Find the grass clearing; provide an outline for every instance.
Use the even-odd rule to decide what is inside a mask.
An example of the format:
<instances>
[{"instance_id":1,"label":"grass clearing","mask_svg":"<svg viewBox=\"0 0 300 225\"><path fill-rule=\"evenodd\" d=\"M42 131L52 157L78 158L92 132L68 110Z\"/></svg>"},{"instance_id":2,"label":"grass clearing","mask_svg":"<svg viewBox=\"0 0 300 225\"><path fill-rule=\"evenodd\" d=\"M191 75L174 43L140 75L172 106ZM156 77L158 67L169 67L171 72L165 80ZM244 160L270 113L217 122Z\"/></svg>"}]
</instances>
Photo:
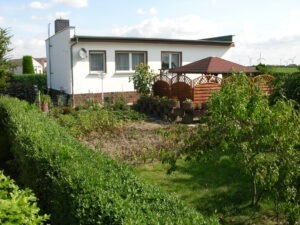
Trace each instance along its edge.
<instances>
[{"instance_id":1,"label":"grass clearing","mask_svg":"<svg viewBox=\"0 0 300 225\"><path fill-rule=\"evenodd\" d=\"M239 167L233 163L229 157L222 157L217 163L202 163L195 161L186 161L182 159L178 163L176 171L169 175L166 172L170 165L157 162L150 164L141 164L135 167L138 175L142 177L146 181L159 186L164 190L175 194L193 208L207 216L217 213L221 220L222 224L276 224L273 220L274 216L272 210L273 205L271 201L262 201L259 208L253 208L249 207L250 202L251 186L250 180L244 175L240 171Z\"/></svg>"}]
</instances>

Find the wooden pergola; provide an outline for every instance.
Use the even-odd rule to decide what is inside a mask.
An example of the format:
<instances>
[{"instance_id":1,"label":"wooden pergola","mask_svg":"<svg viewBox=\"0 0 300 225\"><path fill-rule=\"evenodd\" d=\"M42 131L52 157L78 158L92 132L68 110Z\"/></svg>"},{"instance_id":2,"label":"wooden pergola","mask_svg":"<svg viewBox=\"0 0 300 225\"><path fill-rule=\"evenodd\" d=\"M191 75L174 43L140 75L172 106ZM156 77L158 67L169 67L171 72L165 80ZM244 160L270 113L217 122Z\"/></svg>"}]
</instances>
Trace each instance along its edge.
<instances>
[{"instance_id":1,"label":"wooden pergola","mask_svg":"<svg viewBox=\"0 0 300 225\"><path fill-rule=\"evenodd\" d=\"M200 104L207 101L214 91L220 90L223 79L217 76L218 74L222 74L223 76L227 76L235 72L237 73L242 72L249 74L256 74L260 72L250 67L248 67L216 57L208 57L186 65L168 70L171 73L177 74L170 78L167 76L162 74L157 76L154 81L153 90L155 96L164 97L162 96L174 97L176 96L181 103L183 101L188 98L194 101L194 105ZM199 77L192 79L185 75L188 74L199 74Z\"/></svg>"}]
</instances>

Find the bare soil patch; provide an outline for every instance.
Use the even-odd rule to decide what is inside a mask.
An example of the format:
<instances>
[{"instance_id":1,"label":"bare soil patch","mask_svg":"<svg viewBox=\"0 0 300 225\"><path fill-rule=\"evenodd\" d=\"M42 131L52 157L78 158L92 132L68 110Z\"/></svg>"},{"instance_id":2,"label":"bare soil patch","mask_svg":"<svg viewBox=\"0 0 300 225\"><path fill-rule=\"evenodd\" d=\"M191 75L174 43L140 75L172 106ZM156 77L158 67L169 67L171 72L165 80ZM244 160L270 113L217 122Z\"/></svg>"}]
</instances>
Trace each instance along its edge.
<instances>
[{"instance_id":1,"label":"bare soil patch","mask_svg":"<svg viewBox=\"0 0 300 225\"><path fill-rule=\"evenodd\" d=\"M178 125L168 123L161 121L143 121L139 122L134 122L128 123L123 125L123 127L113 132L107 132L101 136L97 135L90 135L89 137L85 137L82 141L86 144L92 149L103 152L110 156L111 158L116 159L120 161L124 161L128 163L135 163L151 161L155 160L160 158L162 149L166 149L168 147L172 144L172 140L170 137L167 141L164 133L171 130L174 130L174 127Z\"/></svg>"}]
</instances>

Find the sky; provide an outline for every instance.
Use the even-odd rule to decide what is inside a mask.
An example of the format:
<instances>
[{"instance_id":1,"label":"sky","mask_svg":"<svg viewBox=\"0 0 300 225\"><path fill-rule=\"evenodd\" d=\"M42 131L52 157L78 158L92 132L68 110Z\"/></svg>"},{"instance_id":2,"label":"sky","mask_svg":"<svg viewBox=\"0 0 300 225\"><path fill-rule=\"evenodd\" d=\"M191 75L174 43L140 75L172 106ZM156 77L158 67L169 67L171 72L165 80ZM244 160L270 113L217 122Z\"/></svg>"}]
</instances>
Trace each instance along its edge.
<instances>
[{"instance_id":1,"label":"sky","mask_svg":"<svg viewBox=\"0 0 300 225\"><path fill-rule=\"evenodd\" d=\"M294 0L171 0L67 0L0 0L0 27L7 29L12 36L11 43L13 50L10 54L9 58L20 58L24 55L30 55L34 57L45 57L45 42L50 31L51 36L54 32L54 19L70 19L70 25L75 27L76 35L107 36L142 37L154 37L182 39L199 39L227 35L234 35L235 48L231 48L227 59L245 65L255 65L259 63L278 65L300 64L300 0Z\"/></svg>"}]
</instances>

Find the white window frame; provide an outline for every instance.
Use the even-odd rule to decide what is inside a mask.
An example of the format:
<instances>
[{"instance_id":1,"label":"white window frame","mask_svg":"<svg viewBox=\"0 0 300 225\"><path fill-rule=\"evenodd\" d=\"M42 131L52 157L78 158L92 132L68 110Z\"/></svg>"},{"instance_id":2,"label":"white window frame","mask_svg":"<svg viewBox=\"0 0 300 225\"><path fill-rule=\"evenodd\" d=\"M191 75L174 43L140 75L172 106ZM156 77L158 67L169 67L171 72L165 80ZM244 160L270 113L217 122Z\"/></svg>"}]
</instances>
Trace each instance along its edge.
<instances>
[{"instance_id":1,"label":"white window frame","mask_svg":"<svg viewBox=\"0 0 300 225\"><path fill-rule=\"evenodd\" d=\"M147 51L116 51L115 54L115 69L116 73L134 73L135 71L135 69L132 69L132 54L139 53L145 54L144 55L144 62L142 63L147 64ZM117 60L116 60L118 52L119 53L126 54L126 52L129 56L129 70L117 70Z\"/></svg>"},{"instance_id":2,"label":"white window frame","mask_svg":"<svg viewBox=\"0 0 300 225\"><path fill-rule=\"evenodd\" d=\"M178 54L179 56L179 63L178 67L180 67L182 63L182 52L162 51L161 54L161 70L162 68L163 70L162 65L163 54L168 54L169 56L169 68L165 68L168 70L168 69L172 69L172 54Z\"/></svg>"},{"instance_id":3,"label":"white window frame","mask_svg":"<svg viewBox=\"0 0 300 225\"><path fill-rule=\"evenodd\" d=\"M89 53L89 68L90 74L94 74L105 73L106 71L106 53L105 51L97 50L90 50ZM91 70L91 55L93 54L102 54L103 56L103 70Z\"/></svg>"}]
</instances>

